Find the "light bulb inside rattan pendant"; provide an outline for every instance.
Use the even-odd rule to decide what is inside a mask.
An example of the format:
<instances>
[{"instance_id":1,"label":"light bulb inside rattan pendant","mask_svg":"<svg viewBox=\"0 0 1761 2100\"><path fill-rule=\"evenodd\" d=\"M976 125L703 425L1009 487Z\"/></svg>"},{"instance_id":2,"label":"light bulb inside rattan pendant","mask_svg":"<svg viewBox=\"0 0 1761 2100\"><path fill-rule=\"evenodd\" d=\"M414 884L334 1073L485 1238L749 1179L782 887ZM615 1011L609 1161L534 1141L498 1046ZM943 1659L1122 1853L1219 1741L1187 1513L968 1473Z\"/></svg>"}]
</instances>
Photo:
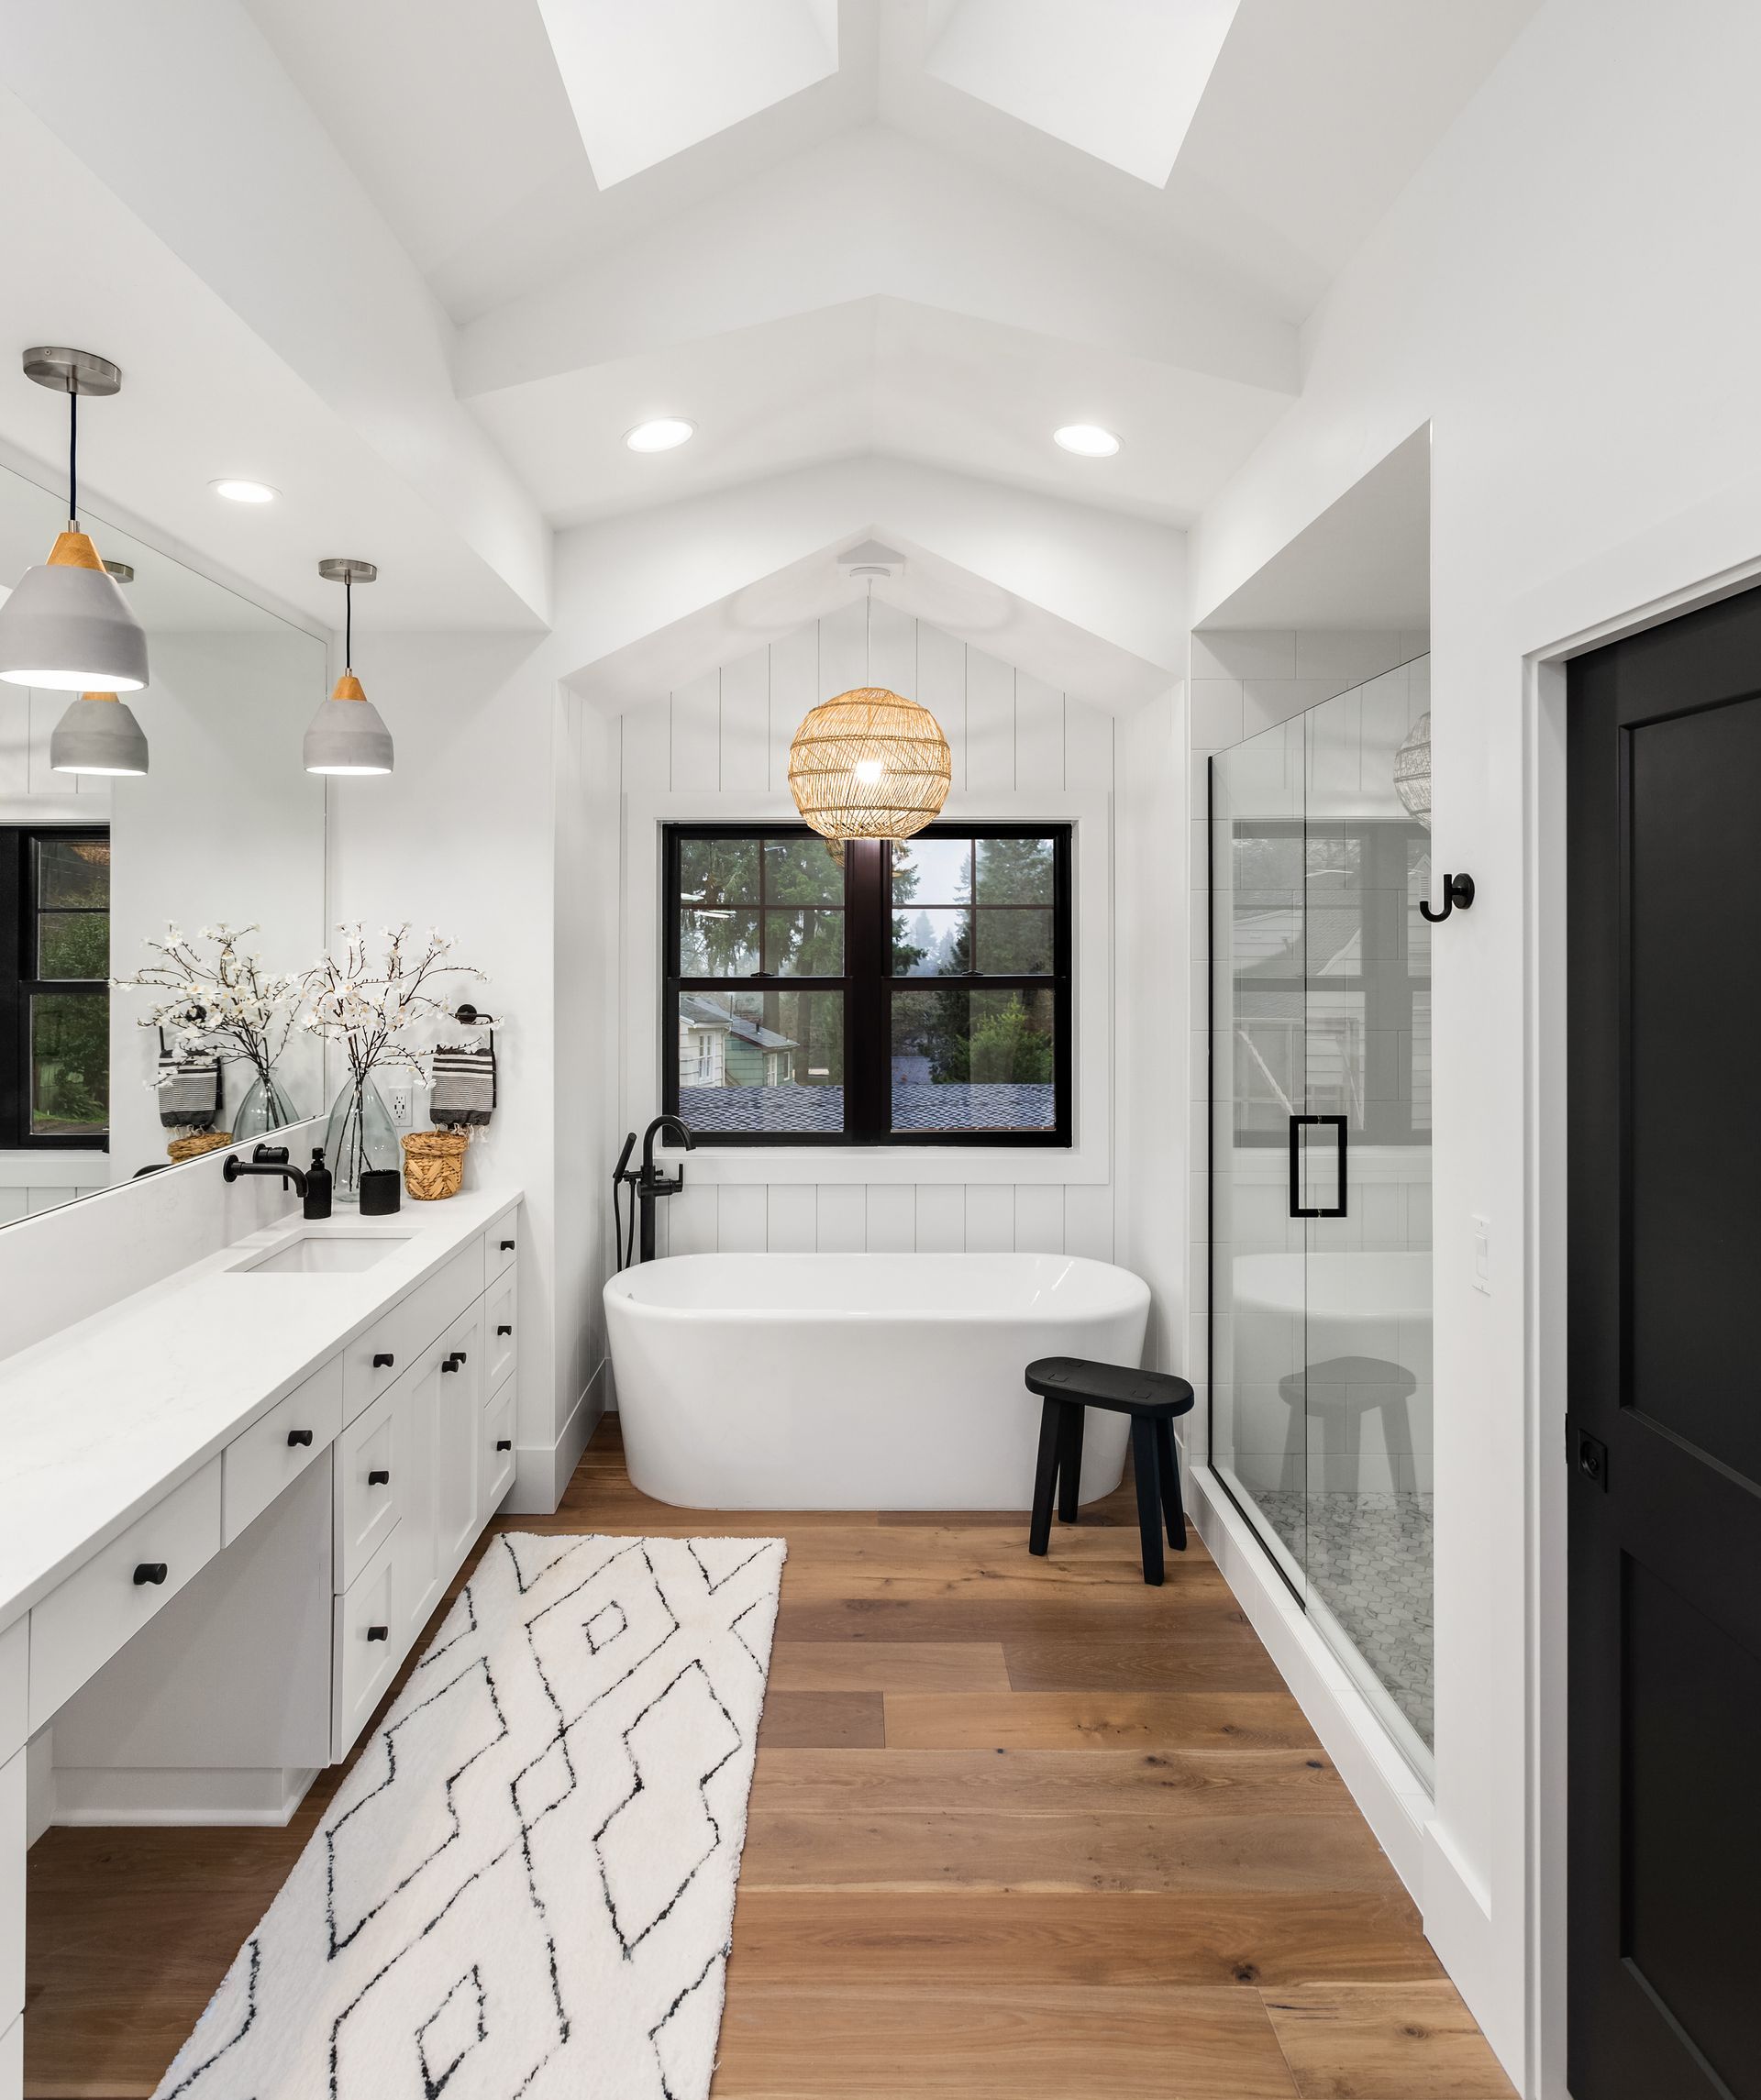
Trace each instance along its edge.
<instances>
[{"instance_id":1,"label":"light bulb inside rattan pendant","mask_svg":"<svg viewBox=\"0 0 1761 2100\"><path fill-rule=\"evenodd\" d=\"M927 708L887 688L866 684L839 694L811 710L796 732L790 749L789 783L798 812L812 828L829 840L909 838L938 816L951 786L951 753L938 722Z\"/></svg>"}]
</instances>

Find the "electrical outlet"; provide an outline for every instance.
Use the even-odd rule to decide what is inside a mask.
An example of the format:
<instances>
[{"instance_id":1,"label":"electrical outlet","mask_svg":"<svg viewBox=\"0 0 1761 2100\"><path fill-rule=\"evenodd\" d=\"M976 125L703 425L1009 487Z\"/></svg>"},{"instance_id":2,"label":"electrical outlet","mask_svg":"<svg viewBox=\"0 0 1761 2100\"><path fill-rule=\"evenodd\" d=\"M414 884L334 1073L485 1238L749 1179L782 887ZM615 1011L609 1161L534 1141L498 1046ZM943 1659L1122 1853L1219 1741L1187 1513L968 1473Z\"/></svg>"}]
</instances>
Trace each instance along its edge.
<instances>
[{"instance_id":1,"label":"electrical outlet","mask_svg":"<svg viewBox=\"0 0 1761 2100\"><path fill-rule=\"evenodd\" d=\"M411 1111L412 1091L410 1081L406 1079L391 1084L386 1090L387 1103L393 1124L402 1131L411 1127Z\"/></svg>"}]
</instances>

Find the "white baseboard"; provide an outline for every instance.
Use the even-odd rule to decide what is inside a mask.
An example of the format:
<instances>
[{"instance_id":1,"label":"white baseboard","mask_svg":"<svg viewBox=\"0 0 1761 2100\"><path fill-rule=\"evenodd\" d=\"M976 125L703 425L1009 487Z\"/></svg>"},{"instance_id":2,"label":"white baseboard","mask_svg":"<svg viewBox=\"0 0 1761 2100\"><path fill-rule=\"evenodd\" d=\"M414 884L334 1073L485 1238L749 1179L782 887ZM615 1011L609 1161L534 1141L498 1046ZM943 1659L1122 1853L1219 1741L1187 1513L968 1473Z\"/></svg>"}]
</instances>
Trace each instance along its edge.
<instances>
[{"instance_id":1,"label":"white baseboard","mask_svg":"<svg viewBox=\"0 0 1761 2100\"><path fill-rule=\"evenodd\" d=\"M158 1827L210 1826L284 1827L318 1775L316 1769L56 1768L53 1823L72 1827L109 1826Z\"/></svg>"},{"instance_id":2,"label":"white baseboard","mask_svg":"<svg viewBox=\"0 0 1761 2100\"><path fill-rule=\"evenodd\" d=\"M603 1358L580 1395L554 1446L521 1446L516 1453L515 1480L500 1508L505 1513L550 1515L556 1510L592 1434L606 1410L606 1396L609 1384L609 1358Z\"/></svg>"},{"instance_id":3,"label":"white baseboard","mask_svg":"<svg viewBox=\"0 0 1761 2100\"><path fill-rule=\"evenodd\" d=\"M1424 1910L1426 1833L1434 1813L1431 1797L1381 1726L1362 1693L1282 1582L1246 1523L1208 1469L1194 1470L1192 1513L1204 1542L1415 1903Z\"/></svg>"}]
</instances>

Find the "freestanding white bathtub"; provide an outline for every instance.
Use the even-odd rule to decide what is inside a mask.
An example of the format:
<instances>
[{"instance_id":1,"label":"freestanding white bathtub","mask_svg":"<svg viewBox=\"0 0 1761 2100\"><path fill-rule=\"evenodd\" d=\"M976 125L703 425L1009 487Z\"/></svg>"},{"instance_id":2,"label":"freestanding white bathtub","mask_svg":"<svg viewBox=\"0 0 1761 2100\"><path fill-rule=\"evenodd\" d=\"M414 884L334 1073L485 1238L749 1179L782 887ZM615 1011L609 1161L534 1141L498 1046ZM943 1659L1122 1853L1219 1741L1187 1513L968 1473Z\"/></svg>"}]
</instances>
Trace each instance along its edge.
<instances>
[{"instance_id":1,"label":"freestanding white bathtub","mask_svg":"<svg viewBox=\"0 0 1761 2100\"><path fill-rule=\"evenodd\" d=\"M1043 1254L722 1254L672 1257L623 1271L605 1285L609 1339L629 1474L638 1489L667 1503L702 1509L1026 1509L1031 1497L1040 1404L1022 1382L1028 1362L1058 1353L1137 1365L1150 1302L1146 1284L1126 1269L1082 1258ZM1113 1491L1121 1478L1127 1431L1124 1418L1095 1411L1089 1419L1080 1491L1085 1502Z\"/></svg>"}]
</instances>

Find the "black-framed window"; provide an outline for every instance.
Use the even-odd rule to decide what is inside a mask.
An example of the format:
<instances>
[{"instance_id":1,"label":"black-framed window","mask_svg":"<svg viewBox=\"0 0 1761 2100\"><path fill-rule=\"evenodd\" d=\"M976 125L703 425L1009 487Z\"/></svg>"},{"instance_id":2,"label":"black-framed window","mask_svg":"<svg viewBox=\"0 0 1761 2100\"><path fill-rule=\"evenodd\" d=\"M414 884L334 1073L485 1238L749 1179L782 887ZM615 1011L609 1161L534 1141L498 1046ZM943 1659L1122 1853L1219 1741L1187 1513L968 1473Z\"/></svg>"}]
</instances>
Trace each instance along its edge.
<instances>
[{"instance_id":1,"label":"black-framed window","mask_svg":"<svg viewBox=\"0 0 1761 2100\"><path fill-rule=\"evenodd\" d=\"M108 1148L110 840L105 827L0 827L0 1148Z\"/></svg>"},{"instance_id":2,"label":"black-framed window","mask_svg":"<svg viewBox=\"0 0 1761 2100\"><path fill-rule=\"evenodd\" d=\"M663 1106L682 1119L699 1143L732 1145L931 1144L1067 1147L1071 1142L1071 969L1069 826L936 823L905 842L857 841L835 846L803 825L670 825L664 849L662 1040Z\"/></svg>"}]
</instances>

